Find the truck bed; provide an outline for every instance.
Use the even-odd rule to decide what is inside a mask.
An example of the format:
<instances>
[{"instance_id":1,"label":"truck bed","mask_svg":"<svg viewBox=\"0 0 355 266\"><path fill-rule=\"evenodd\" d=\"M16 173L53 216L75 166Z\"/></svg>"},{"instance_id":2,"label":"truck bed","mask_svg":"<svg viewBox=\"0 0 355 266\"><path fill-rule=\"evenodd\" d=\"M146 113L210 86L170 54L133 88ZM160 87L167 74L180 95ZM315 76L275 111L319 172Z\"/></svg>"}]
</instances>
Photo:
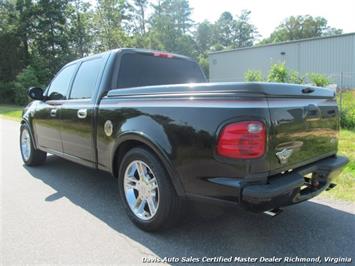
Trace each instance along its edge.
<instances>
[{"instance_id":1,"label":"truck bed","mask_svg":"<svg viewBox=\"0 0 355 266\"><path fill-rule=\"evenodd\" d=\"M308 86L274 83L200 83L196 84L154 86L112 90L107 94L107 99L144 99L143 105L150 105L153 99L160 106L165 103L172 105L172 100L184 107L203 107L207 108L226 107L231 115L227 119L233 119L233 114L238 120L242 119L243 114L229 109L234 108L240 112L240 108L244 108L248 111L252 108L259 108L265 111L263 119L270 122L268 150L268 168L262 169L274 173L279 172L321 159L336 153L337 147L338 111L336 104L334 92L328 89ZM281 162L276 153L287 149L292 150L289 160ZM215 133L219 125L215 125ZM245 120L247 115L243 115Z\"/></svg>"}]
</instances>

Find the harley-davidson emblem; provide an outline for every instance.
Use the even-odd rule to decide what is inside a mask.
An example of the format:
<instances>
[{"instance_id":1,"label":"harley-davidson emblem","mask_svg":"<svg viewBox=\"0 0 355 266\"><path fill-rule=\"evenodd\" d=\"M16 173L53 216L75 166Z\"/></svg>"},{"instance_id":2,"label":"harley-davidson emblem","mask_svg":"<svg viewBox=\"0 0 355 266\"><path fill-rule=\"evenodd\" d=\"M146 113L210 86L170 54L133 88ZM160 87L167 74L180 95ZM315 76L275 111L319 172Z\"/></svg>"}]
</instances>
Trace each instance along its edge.
<instances>
[{"instance_id":1,"label":"harley-davidson emblem","mask_svg":"<svg viewBox=\"0 0 355 266\"><path fill-rule=\"evenodd\" d=\"M285 148L280 151L276 153L276 155L278 158L281 164L283 164L287 163L288 158L292 155L293 151L293 149Z\"/></svg>"},{"instance_id":2,"label":"harley-davidson emblem","mask_svg":"<svg viewBox=\"0 0 355 266\"><path fill-rule=\"evenodd\" d=\"M104 125L104 131L107 136L111 136L113 132L113 125L112 121L108 120L107 120Z\"/></svg>"}]
</instances>

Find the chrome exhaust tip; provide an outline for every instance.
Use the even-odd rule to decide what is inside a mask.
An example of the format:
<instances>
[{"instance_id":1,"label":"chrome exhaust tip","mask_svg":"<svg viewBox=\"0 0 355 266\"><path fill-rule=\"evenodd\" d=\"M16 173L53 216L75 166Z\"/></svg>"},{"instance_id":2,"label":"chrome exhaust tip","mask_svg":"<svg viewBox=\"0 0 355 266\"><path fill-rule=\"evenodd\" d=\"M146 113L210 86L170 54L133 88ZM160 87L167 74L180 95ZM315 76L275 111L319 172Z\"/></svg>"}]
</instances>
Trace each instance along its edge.
<instances>
[{"instance_id":1,"label":"chrome exhaust tip","mask_svg":"<svg viewBox=\"0 0 355 266\"><path fill-rule=\"evenodd\" d=\"M330 183L327 189L325 190L328 191L334 188L336 185L335 183Z\"/></svg>"},{"instance_id":2,"label":"chrome exhaust tip","mask_svg":"<svg viewBox=\"0 0 355 266\"><path fill-rule=\"evenodd\" d=\"M274 217L278 215L282 212L282 210L278 208L274 208L276 209L269 210L264 212L264 214L268 215L269 216Z\"/></svg>"}]
</instances>

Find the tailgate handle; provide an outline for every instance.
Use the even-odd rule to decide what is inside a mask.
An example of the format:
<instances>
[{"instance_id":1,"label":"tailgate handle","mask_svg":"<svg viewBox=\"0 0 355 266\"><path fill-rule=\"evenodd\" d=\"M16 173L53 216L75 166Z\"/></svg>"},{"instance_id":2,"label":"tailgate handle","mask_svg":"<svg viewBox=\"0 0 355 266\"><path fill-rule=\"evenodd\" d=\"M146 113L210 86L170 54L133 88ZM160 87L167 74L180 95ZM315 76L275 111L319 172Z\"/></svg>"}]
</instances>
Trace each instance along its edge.
<instances>
[{"instance_id":1,"label":"tailgate handle","mask_svg":"<svg viewBox=\"0 0 355 266\"><path fill-rule=\"evenodd\" d=\"M314 89L310 88L304 88L303 90L302 88L302 93L310 93L314 92Z\"/></svg>"}]
</instances>

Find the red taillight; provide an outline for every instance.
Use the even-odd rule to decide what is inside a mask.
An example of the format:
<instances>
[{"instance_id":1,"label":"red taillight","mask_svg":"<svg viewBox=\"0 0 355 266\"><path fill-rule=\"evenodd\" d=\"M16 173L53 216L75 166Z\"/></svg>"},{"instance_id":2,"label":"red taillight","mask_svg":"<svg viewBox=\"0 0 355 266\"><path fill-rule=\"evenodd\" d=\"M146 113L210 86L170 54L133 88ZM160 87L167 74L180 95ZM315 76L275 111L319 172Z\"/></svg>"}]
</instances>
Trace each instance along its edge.
<instances>
[{"instance_id":1,"label":"red taillight","mask_svg":"<svg viewBox=\"0 0 355 266\"><path fill-rule=\"evenodd\" d=\"M239 159L251 159L260 157L264 154L265 150L266 140L266 131L264 123L257 121L244 121L230 124L224 127L221 133L220 133L217 145L217 152L220 156Z\"/></svg>"},{"instance_id":2,"label":"red taillight","mask_svg":"<svg viewBox=\"0 0 355 266\"><path fill-rule=\"evenodd\" d=\"M154 52L153 55L157 57L168 58L173 58L174 56L172 54L160 52Z\"/></svg>"}]
</instances>

